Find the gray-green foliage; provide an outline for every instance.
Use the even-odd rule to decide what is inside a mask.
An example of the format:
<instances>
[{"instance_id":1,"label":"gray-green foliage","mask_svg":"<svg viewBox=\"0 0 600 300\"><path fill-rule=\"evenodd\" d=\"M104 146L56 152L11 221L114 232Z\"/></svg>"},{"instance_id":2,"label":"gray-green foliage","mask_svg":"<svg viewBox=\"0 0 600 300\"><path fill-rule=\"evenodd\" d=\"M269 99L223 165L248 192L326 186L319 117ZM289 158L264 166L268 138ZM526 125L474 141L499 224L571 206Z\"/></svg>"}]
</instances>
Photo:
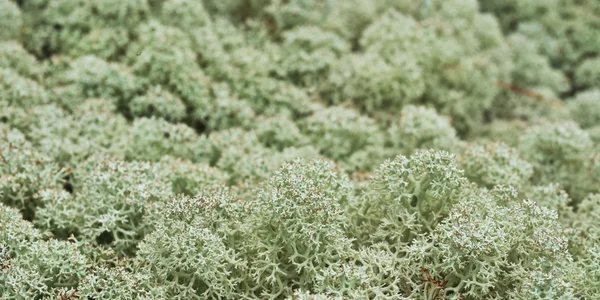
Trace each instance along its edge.
<instances>
[{"instance_id":1,"label":"gray-green foliage","mask_svg":"<svg viewBox=\"0 0 600 300\"><path fill-rule=\"evenodd\" d=\"M600 6L597 1L437 0L202 0L0 0L0 299L332 299L599 299L600 146L599 45Z\"/></svg>"},{"instance_id":2,"label":"gray-green foliage","mask_svg":"<svg viewBox=\"0 0 600 300\"><path fill-rule=\"evenodd\" d=\"M281 67L281 73L295 82L304 85L319 85L319 79L327 75L330 69L336 65L340 56L349 52L350 48L346 41L331 32L325 31L316 26L302 26L283 33L283 51L279 63Z\"/></svg>"},{"instance_id":3,"label":"gray-green foliage","mask_svg":"<svg viewBox=\"0 0 600 300\"><path fill-rule=\"evenodd\" d=\"M37 79L42 75L43 69L42 65L34 56L25 50L21 44L14 40L10 41L6 41L0 42L0 67L14 70L15 71L22 76Z\"/></svg>"},{"instance_id":4,"label":"gray-green foliage","mask_svg":"<svg viewBox=\"0 0 600 300\"><path fill-rule=\"evenodd\" d=\"M520 34L514 34L509 37L509 41L514 59L514 70L512 74L512 80L519 83L521 87L549 87L555 92L564 92L570 88L569 82L566 77L562 72L553 69L548 58L540 53L539 46L525 36Z\"/></svg>"},{"instance_id":5,"label":"gray-green foliage","mask_svg":"<svg viewBox=\"0 0 600 300\"><path fill-rule=\"evenodd\" d=\"M189 298L212 297L262 297L288 294L292 285L309 288L317 284L319 271L326 266L339 263L350 251L350 240L342 234L346 221L340 205L348 194L347 179L327 161L306 162L298 160L281 167L267 182L256 198L248 201L240 201L226 188L217 186L207 187L194 197L184 196L173 198L165 205L166 216L157 222L155 232L147 236L140 246L140 263L153 274L151 280L166 286L169 295L184 295Z\"/></svg>"},{"instance_id":6,"label":"gray-green foliage","mask_svg":"<svg viewBox=\"0 0 600 300\"><path fill-rule=\"evenodd\" d=\"M127 47L130 42L129 34L126 28L116 28L109 27L105 28L97 28L91 29L89 33L81 38L73 48L68 50L69 54L76 57L82 56L91 55L107 60L116 60L121 59L120 55Z\"/></svg>"},{"instance_id":7,"label":"gray-green foliage","mask_svg":"<svg viewBox=\"0 0 600 300\"><path fill-rule=\"evenodd\" d=\"M572 218L572 226L574 229L574 235L571 240L571 250L574 254L584 256L586 251L592 250L592 248L600 236L600 232L597 227L593 225L600 217L600 213L598 206L600 199L600 194L589 194L580 204L577 211Z\"/></svg>"},{"instance_id":8,"label":"gray-green foliage","mask_svg":"<svg viewBox=\"0 0 600 300\"><path fill-rule=\"evenodd\" d=\"M534 201L539 205L556 211L559 215L561 223L567 225L572 215L573 208L570 206L571 200L567 192L564 191L558 183L551 183L543 186L534 186L524 192L523 196Z\"/></svg>"},{"instance_id":9,"label":"gray-green foliage","mask_svg":"<svg viewBox=\"0 0 600 300\"><path fill-rule=\"evenodd\" d=\"M256 134L238 129L232 129L211 134L208 138L201 140L201 150L198 159L229 173L229 181L234 182L248 178L265 178L267 174L266 160L262 157L271 152L265 147L260 144Z\"/></svg>"},{"instance_id":10,"label":"gray-green foliage","mask_svg":"<svg viewBox=\"0 0 600 300\"><path fill-rule=\"evenodd\" d=\"M579 93L572 99L567 102L567 107L572 118L575 121L583 128L588 128L600 125L600 114L597 113L600 108L600 89L592 89Z\"/></svg>"},{"instance_id":11,"label":"gray-green foliage","mask_svg":"<svg viewBox=\"0 0 600 300\"><path fill-rule=\"evenodd\" d=\"M16 37L19 35L19 31L23 21L21 15L21 11L16 3L11 0L3 0L0 3L0 19L2 20L0 24L0 28L2 28L2 32L0 35L0 40L8 40Z\"/></svg>"},{"instance_id":12,"label":"gray-green foliage","mask_svg":"<svg viewBox=\"0 0 600 300\"><path fill-rule=\"evenodd\" d=\"M126 119L116 113L116 109L111 101L103 99L89 99L76 107L72 114L56 105L35 106L26 111L22 119L14 121L16 127L23 131L25 135L40 152L53 158L59 163L70 166L85 159L92 154L105 153L123 158L122 147L118 145L127 127Z\"/></svg>"},{"instance_id":13,"label":"gray-green foliage","mask_svg":"<svg viewBox=\"0 0 600 300\"><path fill-rule=\"evenodd\" d=\"M351 157L353 153L370 149L371 147L378 148L382 146L383 142L383 138L377 125L373 119L359 114L354 110L338 106L333 106L315 112L314 114L308 117L300 124L301 130L311 141L312 144L324 155L342 162L346 161ZM362 169L366 166L354 166Z\"/></svg>"},{"instance_id":14,"label":"gray-green foliage","mask_svg":"<svg viewBox=\"0 0 600 300\"><path fill-rule=\"evenodd\" d=\"M172 193L176 195L181 194L192 196L196 195L202 191L205 187L224 182L226 178L226 174L219 169L211 167L205 163L194 163L186 160L165 156L159 161L160 171L160 177L164 176L171 183Z\"/></svg>"},{"instance_id":15,"label":"gray-green foliage","mask_svg":"<svg viewBox=\"0 0 600 300\"><path fill-rule=\"evenodd\" d=\"M127 58L128 62L135 74L147 77L153 84L168 84L176 74L187 68L194 68L195 60L195 54L192 48L192 44L188 36L181 30L177 28L164 25L157 21L153 20L140 25L137 29L137 34L140 38L127 48Z\"/></svg>"},{"instance_id":16,"label":"gray-green foliage","mask_svg":"<svg viewBox=\"0 0 600 300\"><path fill-rule=\"evenodd\" d=\"M102 98L113 99L118 108L124 110L129 99L135 95L139 86L139 82L128 69L122 65L108 62L98 57L88 55L77 58L70 63L70 68L60 75L57 76L58 80L54 84L55 93L57 94L58 102L70 108L77 105L87 98Z\"/></svg>"},{"instance_id":17,"label":"gray-green foliage","mask_svg":"<svg viewBox=\"0 0 600 300\"><path fill-rule=\"evenodd\" d=\"M208 25L212 23L211 19L206 10L202 1L180 0L169 0L163 2L161 9L161 19L165 24L170 25L184 29L191 29Z\"/></svg>"},{"instance_id":18,"label":"gray-green foliage","mask_svg":"<svg viewBox=\"0 0 600 300\"><path fill-rule=\"evenodd\" d=\"M423 247L439 244L444 246L434 247L429 255L419 254L416 246L411 248L406 256L423 264L433 278L442 275L447 281L443 292L470 298L475 298L485 295L489 297L503 297L530 298L547 297L551 299L555 297L570 297L573 292L568 272L574 269L571 258L567 251L567 239L557 221L557 216L554 211L540 207L530 200L519 201L514 198L514 190L502 187L492 191L491 195L472 195L459 201L450 212L449 216L435 231L432 238L422 238L414 244ZM507 259L499 263L496 259L489 260L490 255ZM451 273L463 273L456 278Z\"/></svg>"},{"instance_id":19,"label":"gray-green foliage","mask_svg":"<svg viewBox=\"0 0 600 300\"><path fill-rule=\"evenodd\" d=\"M52 239L47 240L28 222L22 219L21 215L15 210L0 203L0 235L2 242L0 242L0 291L3 298L10 299L31 299L41 297L52 297L59 288L75 288L86 273L86 257L79 251L77 240L64 241Z\"/></svg>"},{"instance_id":20,"label":"gray-green foliage","mask_svg":"<svg viewBox=\"0 0 600 300\"><path fill-rule=\"evenodd\" d=\"M576 88L587 87L595 81L593 66L600 53L598 46L600 42L600 36L597 30L597 25L599 18L597 12L599 8L597 2L559 1L510 1L492 0L490 1L481 1L482 7L485 11L495 13L505 32L518 32L538 46L539 52L548 58L552 65L568 74L574 74L571 78L572 82L571 86Z\"/></svg>"},{"instance_id":21,"label":"gray-green foliage","mask_svg":"<svg viewBox=\"0 0 600 300\"><path fill-rule=\"evenodd\" d=\"M4 127L0 128L0 191L1 189L0 198L5 205L9 205L17 208L30 220L32 219L38 206L42 205L42 196L40 192L46 189L55 189L62 190L63 179L67 172L48 157L38 152L26 141L24 136L20 132L15 129L10 130Z\"/></svg>"},{"instance_id":22,"label":"gray-green foliage","mask_svg":"<svg viewBox=\"0 0 600 300\"><path fill-rule=\"evenodd\" d=\"M50 191L42 193L44 207L38 210L34 223L41 227L54 232L58 235L66 236L73 234L85 241L100 245L109 245L119 254L128 254L139 240L149 229L146 213L153 202L163 201L171 195L171 189L166 178L160 178L159 165L140 162L126 162L109 160L93 159L89 163L93 164L91 172L80 178L81 186L78 193L71 195L65 192L56 192Z\"/></svg>"},{"instance_id":23,"label":"gray-green foliage","mask_svg":"<svg viewBox=\"0 0 600 300\"><path fill-rule=\"evenodd\" d=\"M157 161L165 155L169 154L175 157L193 160L198 146L199 138L193 129L184 124L173 124L168 122L163 119L153 117L136 119L126 132L127 144L124 152L127 160L146 160Z\"/></svg>"},{"instance_id":24,"label":"gray-green foliage","mask_svg":"<svg viewBox=\"0 0 600 300\"><path fill-rule=\"evenodd\" d=\"M49 103L50 96L47 90L37 82L31 79L22 76L12 69L0 68L0 101L6 101L14 106L27 107L34 105Z\"/></svg>"},{"instance_id":25,"label":"gray-green foliage","mask_svg":"<svg viewBox=\"0 0 600 300\"><path fill-rule=\"evenodd\" d=\"M226 295L230 297L241 296L237 290L244 278L239 275L244 273L247 267L240 258L237 249L233 248L230 241L243 237L243 232L233 223L241 221L244 216L236 207L235 202L225 189L204 189L199 195L192 198L186 196L174 198L167 204L164 211L165 215L156 226L157 230L145 238L140 246L139 257L141 262L151 275L150 282L154 282L166 287L167 294L174 296L178 295L188 298L218 298Z\"/></svg>"},{"instance_id":26,"label":"gray-green foliage","mask_svg":"<svg viewBox=\"0 0 600 300\"><path fill-rule=\"evenodd\" d=\"M288 116L274 116L273 117L258 119L258 123L256 127L257 136L260 142L264 145L271 148L275 148L279 150L294 146L304 145L308 143L307 137L302 134L297 124L292 121Z\"/></svg>"},{"instance_id":27,"label":"gray-green foliage","mask_svg":"<svg viewBox=\"0 0 600 300\"><path fill-rule=\"evenodd\" d=\"M210 92L213 96L206 96L202 101L204 102L191 105L194 109L190 117L197 122L202 122L208 131L219 130L223 130L234 127L239 127L246 128L251 126L255 122L256 114L248 102L239 99L235 97L226 85L218 84L212 84ZM191 84L194 84L192 80Z\"/></svg>"},{"instance_id":28,"label":"gray-green foliage","mask_svg":"<svg viewBox=\"0 0 600 300\"><path fill-rule=\"evenodd\" d=\"M520 187L528 185L528 180L533 174L533 168L529 162L521 158L517 150L506 145L505 143L500 142L498 143L491 143L483 145L469 145L459 159L461 167L465 170L466 176L472 181L486 187L491 188L497 185L510 185L516 187Z\"/></svg>"},{"instance_id":29,"label":"gray-green foliage","mask_svg":"<svg viewBox=\"0 0 600 300\"><path fill-rule=\"evenodd\" d=\"M132 272L125 267L118 266L113 268L103 267L98 267L88 274L82 279L75 295L86 295L94 299L160 299L164 299L167 295L164 286L153 285L149 274L142 272ZM74 295L72 291L65 295Z\"/></svg>"},{"instance_id":30,"label":"gray-green foliage","mask_svg":"<svg viewBox=\"0 0 600 300\"><path fill-rule=\"evenodd\" d=\"M186 115L186 108L182 101L178 98L162 88L161 86L155 86L150 88L146 94L132 99L129 105L129 110L132 115L138 117L148 117L155 116L161 118L163 118L168 121L182 121Z\"/></svg>"},{"instance_id":31,"label":"gray-green foliage","mask_svg":"<svg viewBox=\"0 0 600 300\"><path fill-rule=\"evenodd\" d=\"M453 124L461 131L469 131L471 127L482 119L482 113L490 107L499 90L495 81L507 79L511 67L501 57L506 54L507 47L501 36L500 30L493 19L486 15L477 14L477 1L460 4L461 9L456 9L454 1L436 2L429 17L419 23L410 15L406 15L391 9L366 29L361 39L361 45L365 51L365 58L369 67L377 65L383 70L395 70L404 77L402 81L392 80L382 80L381 88L373 87L379 91L396 91L395 94L384 95L366 103L377 109L389 107L399 109L405 104L418 99L425 99L453 116ZM405 87L390 87L406 83ZM364 79L364 84L371 81ZM388 101L382 103L380 99Z\"/></svg>"},{"instance_id":32,"label":"gray-green foliage","mask_svg":"<svg viewBox=\"0 0 600 300\"><path fill-rule=\"evenodd\" d=\"M394 120L388 131L390 143L397 147L401 153L409 154L418 149L427 149L431 148L440 149L452 152L459 152L462 146L460 141L456 135L456 131L451 125L449 118L439 115L434 109L421 106L408 105L403 108L399 115L399 120Z\"/></svg>"},{"instance_id":33,"label":"gray-green foliage","mask_svg":"<svg viewBox=\"0 0 600 300\"><path fill-rule=\"evenodd\" d=\"M600 72L598 71L600 68L600 58L596 58L594 59L588 59L583 61L575 71L575 84L580 88L589 88L598 87L600 84Z\"/></svg>"},{"instance_id":34,"label":"gray-green foliage","mask_svg":"<svg viewBox=\"0 0 600 300\"><path fill-rule=\"evenodd\" d=\"M581 200L582 194L577 189L577 185L581 179L580 174L585 168L593 145L588 134L580 128L575 122L569 121L558 123L542 123L528 129L521 137L519 145L519 149L523 157L532 164L534 170L533 183L548 182L558 182L568 191L575 200Z\"/></svg>"},{"instance_id":35,"label":"gray-green foliage","mask_svg":"<svg viewBox=\"0 0 600 300\"><path fill-rule=\"evenodd\" d=\"M287 161L298 157L307 158L312 158L318 156L318 150L312 147L287 147L283 151L279 152L275 149L268 148L262 144L255 132L249 132L235 128L211 134L208 138L200 140L196 160L206 162L228 173L227 182L231 184L243 181L256 181L264 180L283 163ZM269 155L269 159L265 158Z\"/></svg>"},{"instance_id":36,"label":"gray-green foliage","mask_svg":"<svg viewBox=\"0 0 600 300\"><path fill-rule=\"evenodd\" d=\"M28 13L23 16L22 36L26 48L38 56L47 56L57 53L71 52L81 41L94 28L105 27L122 28L127 30L134 27L148 16L149 10L147 0L135 0L121 1L105 0L90 2L75 0L60 0L58 1L27 1L21 4Z\"/></svg>"},{"instance_id":37,"label":"gray-green foliage","mask_svg":"<svg viewBox=\"0 0 600 300\"><path fill-rule=\"evenodd\" d=\"M319 274L323 268L341 263L342 259L351 253L350 245L351 241L344 233L344 228L348 222L347 218L343 213L341 206L348 194L348 183L345 175L336 169L332 163L320 160L305 162L296 160L282 166L268 181L264 189L258 193L258 197L249 203L251 207L249 211L254 217L250 219L250 227L255 234L250 237L247 251L251 277L256 281L262 283L267 295L274 296L287 291L294 285L310 288L319 282Z\"/></svg>"},{"instance_id":38,"label":"gray-green foliage","mask_svg":"<svg viewBox=\"0 0 600 300\"><path fill-rule=\"evenodd\" d=\"M450 207L460 199L461 189L469 183L463 175L463 171L459 169L452 155L444 151L418 151L409 157L398 156L392 160L388 160L377 169L369 187L370 192L365 194L365 198L356 201L351 224L352 235L356 237L360 243L373 243L383 241L390 241L394 244L411 242L418 234L431 232L438 222L448 214Z\"/></svg>"}]
</instances>

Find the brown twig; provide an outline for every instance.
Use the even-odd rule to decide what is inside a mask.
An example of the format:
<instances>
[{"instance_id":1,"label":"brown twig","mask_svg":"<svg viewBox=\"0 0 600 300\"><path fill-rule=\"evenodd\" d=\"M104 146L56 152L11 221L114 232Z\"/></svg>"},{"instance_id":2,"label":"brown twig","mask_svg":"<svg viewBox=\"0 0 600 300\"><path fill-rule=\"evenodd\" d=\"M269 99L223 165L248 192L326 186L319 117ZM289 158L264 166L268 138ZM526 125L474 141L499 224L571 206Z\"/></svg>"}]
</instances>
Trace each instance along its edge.
<instances>
[{"instance_id":1,"label":"brown twig","mask_svg":"<svg viewBox=\"0 0 600 300\"><path fill-rule=\"evenodd\" d=\"M505 90L511 91L521 95L541 101L547 101L552 105L556 107L563 107L562 101L555 99L550 99L541 94L534 91L523 88L513 84L501 81L497 81L497 86Z\"/></svg>"},{"instance_id":2,"label":"brown twig","mask_svg":"<svg viewBox=\"0 0 600 300\"><path fill-rule=\"evenodd\" d=\"M443 299L440 293L445 287L447 280L434 280L431 276L430 272L426 269L425 268L421 268L421 270L424 274L426 278L423 282L425 285L425 291L428 296L430 293L430 286L428 283L432 284L434 286L431 300L436 300Z\"/></svg>"},{"instance_id":3,"label":"brown twig","mask_svg":"<svg viewBox=\"0 0 600 300\"><path fill-rule=\"evenodd\" d=\"M0 264L0 271L3 271L7 269L10 265L10 261L8 260L4 261L3 259L2 264ZM0 249L0 253L4 252L7 253L9 252L9 248L6 244L6 246L1 246Z\"/></svg>"},{"instance_id":4,"label":"brown twig","mask_svg":"<svg viewBox=\"0 0 600 300\"><path fill-rule=\"evenodd\" d=\"M78 289L76 289L70 293L65 292L65 293L62 294L60 299L63 300L75 299L79 299L79 295L77 295L78 291Z\"/></svg>"}]
</instances>

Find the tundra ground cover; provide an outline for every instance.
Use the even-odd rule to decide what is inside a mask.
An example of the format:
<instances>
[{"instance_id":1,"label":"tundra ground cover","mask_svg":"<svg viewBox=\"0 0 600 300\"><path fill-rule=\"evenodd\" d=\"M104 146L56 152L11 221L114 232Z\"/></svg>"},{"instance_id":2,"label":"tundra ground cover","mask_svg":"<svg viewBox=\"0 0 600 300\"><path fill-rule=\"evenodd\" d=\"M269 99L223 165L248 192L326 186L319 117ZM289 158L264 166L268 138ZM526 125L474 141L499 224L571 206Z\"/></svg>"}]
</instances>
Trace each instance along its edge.
<instances>
[{"instance_id":1,"label":"tundra ground cover","mask_svg":"<svg viewBox=\"0 0 600 300\"><path fill-rule=\"evenodd\" d=\"M0 299L600 299L600 3L593 1L567 0L538 1L496 0L123 0L0 0Z\"/></svg>"}]
</instances>

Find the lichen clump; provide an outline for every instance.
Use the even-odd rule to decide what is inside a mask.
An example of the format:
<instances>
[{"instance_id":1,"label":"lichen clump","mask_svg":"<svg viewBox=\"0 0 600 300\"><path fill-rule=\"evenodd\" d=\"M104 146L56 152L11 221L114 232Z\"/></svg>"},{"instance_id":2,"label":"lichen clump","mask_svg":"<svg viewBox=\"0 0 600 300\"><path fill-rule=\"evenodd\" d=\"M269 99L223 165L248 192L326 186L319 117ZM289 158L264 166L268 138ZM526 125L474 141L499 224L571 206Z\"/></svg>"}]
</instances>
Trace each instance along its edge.
<instances>
[{"instance_id":1,"label":"lichen clump","mask_svg":"<svg viewBox=\"0 0 600 300\"><path fill-rule=\"evenodd\" d=\"M442 299L600 299L600 1L440 0L52 0L0 0L0 299Z\"/></svg>"}]
</instances>

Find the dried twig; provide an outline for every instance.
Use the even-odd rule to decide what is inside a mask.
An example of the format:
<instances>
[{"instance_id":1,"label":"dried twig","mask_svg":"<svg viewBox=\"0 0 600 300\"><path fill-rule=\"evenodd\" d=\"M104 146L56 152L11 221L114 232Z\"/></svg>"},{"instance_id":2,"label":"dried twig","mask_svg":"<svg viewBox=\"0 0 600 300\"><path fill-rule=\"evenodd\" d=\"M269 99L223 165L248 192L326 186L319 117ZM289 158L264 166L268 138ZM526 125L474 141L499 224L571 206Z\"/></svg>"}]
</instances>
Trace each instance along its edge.
<instances>
[{"instance_id":1,"label":"dried twig","mask_svg":"<svg viewBox=\"0 0 600 300\"><path fill-rule=\"evenodd\" d=\"M511 91L521 95L541 101L549 102L552 106L559 107L563 107L562 101L555 99L550 99L541 94L534 91L523 88L513 84L501 81L497 81L497 86L503 89Z\"/></svg>"},{"instance_id":2,"label":"dried twig","mask_svg":"<svg viewBox=\"0 0 600 300\"><path fill-rule=\"evenodd\" d=\"M440 293L445 287L447 280L434 280L431 276L430 272L427 269L423 268L421 270L424 274L426 278L423 282L425 285L425 291L426 295L432 295L431 300L436 300L443 299ZM431 291L431 285L433 285L433 291Z\"/></svg>"},{"instance_id":3,"label":"dried twig","mask_svg":"<svg viewBox=\"0 0 600 300\"><path fill-rule=\"evenodd\" d=\"M60 300L78 299L79 299L79 295L76 293L78 293L78 289L73 290L75 291L69 292L71 293L66 292L62 294Z\"/></svg>"}]
</instances>

